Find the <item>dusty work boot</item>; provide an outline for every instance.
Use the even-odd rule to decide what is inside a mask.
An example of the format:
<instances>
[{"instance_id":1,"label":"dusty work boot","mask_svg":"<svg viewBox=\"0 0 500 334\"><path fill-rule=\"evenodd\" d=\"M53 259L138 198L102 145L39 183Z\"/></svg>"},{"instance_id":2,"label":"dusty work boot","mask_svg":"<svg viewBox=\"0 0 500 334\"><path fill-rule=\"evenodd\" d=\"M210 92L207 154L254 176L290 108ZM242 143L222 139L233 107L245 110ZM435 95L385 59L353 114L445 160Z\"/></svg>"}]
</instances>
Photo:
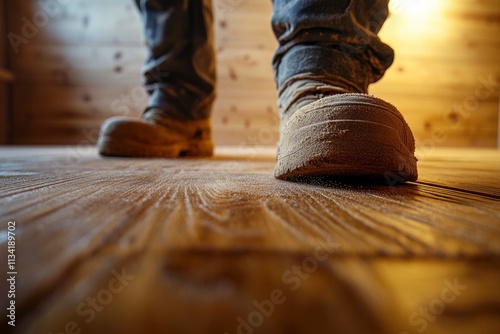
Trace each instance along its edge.
<instances>
[{"instance_id":1,"label":"dusty work boot","mask_svg":"<svg viewBox=\"0 0 500 334\"><path fill-rule=\"evenodd\" d=\"M138 120L128 117L114 117L107 120L102 125L97 146L100 154L107 156L138 157L151 157L174 158L185 156L202 157L213 155L213 146L210 123L209 119L203 120L182 121L165 117L161 109L150 109Z\"/></svg>"},{"instance_id":2,"label":"dusty work boot","mask_svg":"<svg viewBox=\"0 0 500 334\"><path fill-rule=\"evenodd\" d=\"M273 58L273 67L279 95L281 129L275 176L281 179L290 179L306 176L354 177L369 182L366 178L383 178L390 184L416 179L417 175L413 136L407 124L395 107L379 99L367 94L369 85L381 79L394 60L394 50L379 39L378 34L389 13L388 0L346 0L340 1L318 0L311 1L293 0L273 0L272 27L278 41L278 47Z\"/></svg>"},{"instance_id":3,"label":"dusty work boot","mask_svg":"<svg viewBox=\"0 0 500 334\"><path fill-rule=\"evenodd\" d=\"M280 93L280 101L284 101L281 105L281 124L275 175L277 179L292 179L315 176L354 177L384 179L392 183L417 180L417 174L414 138L410 129L400 112L392 105L374 96L363 93L347 93L351 88L344 85L329 85L328 83L305 79L295 82Z\"/></svg>"}]
</instances>

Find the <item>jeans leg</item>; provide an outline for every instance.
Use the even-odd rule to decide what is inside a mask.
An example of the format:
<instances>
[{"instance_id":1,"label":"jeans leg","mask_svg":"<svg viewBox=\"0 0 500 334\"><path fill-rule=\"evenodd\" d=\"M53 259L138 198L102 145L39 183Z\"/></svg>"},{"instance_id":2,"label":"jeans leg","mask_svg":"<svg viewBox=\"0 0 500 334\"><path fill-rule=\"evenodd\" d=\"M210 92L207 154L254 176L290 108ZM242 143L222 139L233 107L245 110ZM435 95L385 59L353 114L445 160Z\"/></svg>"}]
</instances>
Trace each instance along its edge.
<instances>
[{"instance_id":1,"label":"jeans leg","mask_svg":"<svg viewBox=\"0 0 500 334\"><path fill-rule=\"evenodd\" d=\"M210 116L212 105L215 98L216 70L214 47L213 22L211 0L135 0L142 16L146 44L149 54L144 66L144 84L150 95L149 107L146 111L151 108L159 108L163 110L166 117L183 120L194 120L205 119Z\"/></svg>"},{"instance_id":2,"label":"jeans leg","mask_svg":"<svg viewBox=\"0 0 500 334\"><path fill-rule=\"evenodd\" d=\"M368 85L380 79L394 60L394 52L390 47L380 41L377 34L388 15L388 0L273 0L273 7L272 26L279 43L278 48L273 59L273 65L278 89L289 84L296 76L311 75L352 91L367 92Z\"/></svg>"}]
</instances>

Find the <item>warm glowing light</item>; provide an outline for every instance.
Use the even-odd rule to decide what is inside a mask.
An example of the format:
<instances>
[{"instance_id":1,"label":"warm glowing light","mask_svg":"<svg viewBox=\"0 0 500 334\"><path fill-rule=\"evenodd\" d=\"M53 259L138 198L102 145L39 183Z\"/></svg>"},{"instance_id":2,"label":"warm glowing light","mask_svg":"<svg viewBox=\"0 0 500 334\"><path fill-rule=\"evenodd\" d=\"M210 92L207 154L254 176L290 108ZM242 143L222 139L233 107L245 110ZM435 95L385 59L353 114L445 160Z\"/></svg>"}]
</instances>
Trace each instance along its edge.
<instances>
[{"instance_id":1,"label":"warm glowing light","mask_svg":"<svg viewBox=\"0 0 500 334\"><path fill-rule=\"evenodd\" d=\"M430 15L434 14L438 12L442 3L442 0L390 0L389 7L391 14L404 16L409 17L418 17Z\"/></svg>"}]
</instances>

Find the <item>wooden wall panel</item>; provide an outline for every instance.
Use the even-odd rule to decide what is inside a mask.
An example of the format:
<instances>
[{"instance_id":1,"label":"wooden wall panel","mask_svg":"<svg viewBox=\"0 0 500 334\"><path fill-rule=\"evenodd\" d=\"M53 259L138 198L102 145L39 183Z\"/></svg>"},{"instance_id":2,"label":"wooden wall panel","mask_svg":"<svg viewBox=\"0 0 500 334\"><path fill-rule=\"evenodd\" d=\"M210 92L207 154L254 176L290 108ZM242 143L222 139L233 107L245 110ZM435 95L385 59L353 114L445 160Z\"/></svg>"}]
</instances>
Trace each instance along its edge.
<instances>
[{"instance_id":1,"label":"wooden wall panel","mask_svg":"<svg viewBox=\"0 0 500 334\"><path fill-rule=\"evenodd\" d=\"M142 40L140 20L131 1L113 0L83 0L55 8L46 25L40 28L13 56L13 64L17 79L14 89L15 143L30 144L35 143L54 144L92 142L101 122L107 117L120 114L139 115L148 98L140 87L140 72L145 53ZM393 0L391 4L392 13L381 33L381 38L396 50L395 63L382 80L371 87L371 92L397 105L407 118L422 148L438 146L496 146L498 129L498 92L500 48L500 7L497 0L441 0ZM233 1L215 0L218 61L219 93L213 116L215 139L218 144L251 145L273 145L278 137L278 121L276 113L276 95L270 62L276 45L270 26L271 0ZM40 0L9 2L11 31L22 32L23 18L31 18L42 10ZM424 9L425 15L417 14Z\"/></svg>"},{"instance_id":2,"label":"wooden wall panel","mask_svg":"<svg viewBox=\"0 0 500 334\"><path fill-rule=\"evenodd\" d=\"M384 78L373 86L371 92L393 102L398 106L412 127L422 151L429 151L425 147L444 146L496 146L498 131L498 83L500 79L500 2L493 0L430 1L393 0L391 4L400 4L399 9L392 5L393 12L381 31L380 37L396 50L396 60ZM426 15L421 15L418 10L424 10Z\"/></svg>"},{"instance_id":3,"label":"wooden wall panel","mask_svg":"<svg viewBox=\"0 0 500 334\"><path fill-rule=\"evenodd\" d=\"M1 35L0 44L0 144L8 144L8 99L7 82L10 78L11 74L7 72L6 67L6 56L7 48L5 36L6 36L6 19L5 2L0 0L0 37Z\"/></svg>"}]
</instances>

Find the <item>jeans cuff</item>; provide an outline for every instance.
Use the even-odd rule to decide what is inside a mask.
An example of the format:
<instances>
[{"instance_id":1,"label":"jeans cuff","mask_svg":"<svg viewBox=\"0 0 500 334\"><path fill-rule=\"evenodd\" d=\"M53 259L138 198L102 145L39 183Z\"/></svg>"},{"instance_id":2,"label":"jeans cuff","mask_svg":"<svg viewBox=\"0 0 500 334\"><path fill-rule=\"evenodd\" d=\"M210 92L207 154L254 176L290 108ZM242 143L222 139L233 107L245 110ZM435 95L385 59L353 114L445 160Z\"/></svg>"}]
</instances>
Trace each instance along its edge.
<instances>
[{"instance_id":1,"label":"jeans cuff","mask_svg":"<svg viewBox=\"0 0 500 334\"><path fill-rule=\"evenodd\" d=\"M369 74L372 70L354 57L348 49L344 50L337 48L313 45L301 45L297 45L288 50L281 60L275 67L278 88L285 84L288 79L298 75L308 73L328 77L333 81L337 78L340 86L344 86L346 82L356 91L361 92L366 92L371 79Z\"/></svg>"},{"instance_id":2,"label":"jeans cuff","mask_svg":"<svg viewBox=\"0 0 500 334\"><path fill-rule=\"evenodd\" d=\"M201 101L196 100L196 98L189 98L174 88L156 84L153 88L148 86L147 89L150 94L149 104L145 112L152 108L161 109L166 117L171 119L188 121L208 119L210 116L214 97L209 97Z\"/></svg>"}]
</instances>

